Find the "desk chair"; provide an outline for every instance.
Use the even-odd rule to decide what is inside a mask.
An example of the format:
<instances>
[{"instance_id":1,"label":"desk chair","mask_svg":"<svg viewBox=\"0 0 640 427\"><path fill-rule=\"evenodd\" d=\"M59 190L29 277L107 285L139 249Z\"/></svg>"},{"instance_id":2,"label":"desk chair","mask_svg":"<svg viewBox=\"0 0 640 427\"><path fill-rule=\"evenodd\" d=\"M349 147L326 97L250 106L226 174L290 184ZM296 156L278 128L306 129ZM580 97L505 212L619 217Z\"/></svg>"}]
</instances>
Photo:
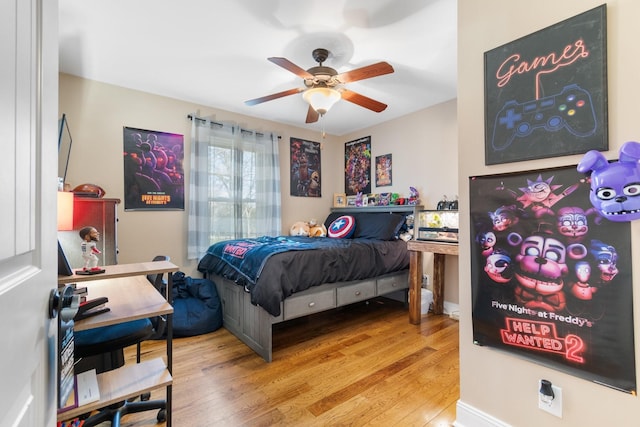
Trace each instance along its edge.
<instances>
[{"instance_id":1,"label":"desk chair","mask_svg":"<svg viewBox=\"0 0 640 427\"><path fill-rule=\"evenodd\" d=\"M161 317L152 319L143 319L82 331L74 332L74 355L76 362L75 369L77 373L92 369L99 373L118 368L124 365L124 348L134 345L137 346L136 361L140 363L141 354L140 343L145 340L151 339L163 335L167 320ZM91 427L110 420L112 427L119 427L121 417L127 414L159 409L156 421L161 422L166 421L166 400L149 401L150 393L146 393L141 396L141 401L127 401L112 405L85 419L83 426ZM146 276L160 291L159 285L163 283L163 274ZM169 260L167 256L157 256L152 261Z\"/></svg>"}]
</instances>

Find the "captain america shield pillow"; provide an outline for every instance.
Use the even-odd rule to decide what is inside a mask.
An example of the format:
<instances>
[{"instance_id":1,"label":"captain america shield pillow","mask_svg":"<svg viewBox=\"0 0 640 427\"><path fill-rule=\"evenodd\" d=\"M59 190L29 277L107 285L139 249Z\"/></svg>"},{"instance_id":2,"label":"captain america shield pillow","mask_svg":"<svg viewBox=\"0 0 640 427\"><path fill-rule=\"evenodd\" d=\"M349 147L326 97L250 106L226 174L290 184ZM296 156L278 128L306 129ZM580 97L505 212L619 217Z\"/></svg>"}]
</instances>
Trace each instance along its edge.
<instances>
[{"instance_id":1,"label":"captain america shield pillow","mask_svg":"<svg viewBox=\"0 0 640 427\"><path fill-rule=\"evenodd\" d=\"M350 238L353 234L355 230L355 217L348 215L344 215L335 219L330 225L327 230L328 237L333 238Z\"/></svg>"}]
</instances>

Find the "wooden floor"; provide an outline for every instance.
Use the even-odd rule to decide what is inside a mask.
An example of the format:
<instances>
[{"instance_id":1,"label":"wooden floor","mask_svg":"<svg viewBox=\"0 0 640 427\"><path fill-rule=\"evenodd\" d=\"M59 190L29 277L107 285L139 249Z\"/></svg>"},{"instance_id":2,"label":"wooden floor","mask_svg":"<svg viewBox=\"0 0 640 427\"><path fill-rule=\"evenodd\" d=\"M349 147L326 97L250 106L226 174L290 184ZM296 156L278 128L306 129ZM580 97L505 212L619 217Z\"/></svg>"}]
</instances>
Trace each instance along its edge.
<instances>
[{"instance_id":1,"label":"wooden floor","mask_svg":"<svg viewBox=\"0 0 640 427\"><path fill-rule=\"evenodd\" d=\"M442 427L454 425L456 401L459 397L459 365L458 322L446 316L424 315L420 326L409 325L407 308L397 301L382 298L274 326L274 362L267 363L223 328L210 334L174 340L173 426L177 427L212 426L416 426ZM156 426L155 412L128 415L123 418L123 426ZM143 348L143 358L165 352L163 342L146 342ZM162 398L165 391L154 391L151 398ZM129 359L134 352L127 351Z\"/></svg>"}]
</instances>

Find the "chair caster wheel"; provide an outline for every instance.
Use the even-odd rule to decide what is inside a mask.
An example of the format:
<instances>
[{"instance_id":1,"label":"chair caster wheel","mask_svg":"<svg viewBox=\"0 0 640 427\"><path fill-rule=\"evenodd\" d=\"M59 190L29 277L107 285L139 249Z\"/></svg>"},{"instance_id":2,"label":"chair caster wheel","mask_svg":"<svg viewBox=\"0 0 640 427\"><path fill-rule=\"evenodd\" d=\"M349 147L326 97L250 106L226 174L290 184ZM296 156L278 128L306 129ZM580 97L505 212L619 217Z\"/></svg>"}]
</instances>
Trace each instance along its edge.
<instances>
[{"instance_id":1,"label":"chair caster wheel","mask_svg":"<svg viewBox=\"0 0 640 427\"><path fill-rule=\"evenodd\" d=\"M160 409L157 415L157 421L158 423L166 421L166 409Z\"/></svg>"},{"instance_id":2,"label":"chair caster wheel","mask_svg":"<svg viewBox=\"0 0 640 427\"><path fill-rule=\"evenodd\" d=\"M146 401L150 400L151 395L150 392L146 392L148 393L141 394L140 399L142 401Z\"/></svg>"}]
</instances>

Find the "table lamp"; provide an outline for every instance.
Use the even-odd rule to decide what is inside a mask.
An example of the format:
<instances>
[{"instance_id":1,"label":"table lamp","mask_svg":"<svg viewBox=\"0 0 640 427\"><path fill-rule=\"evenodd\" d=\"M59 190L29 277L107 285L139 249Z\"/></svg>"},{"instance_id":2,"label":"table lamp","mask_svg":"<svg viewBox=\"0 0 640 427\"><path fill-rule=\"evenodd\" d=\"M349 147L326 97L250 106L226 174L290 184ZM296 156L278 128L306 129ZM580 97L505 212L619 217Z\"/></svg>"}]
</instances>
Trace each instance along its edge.
<instances>
[{"instance_id":1,"label":"table lamp","mask_svg":"<svg viewBox=\"0 0 640 427\"><path fill-rule=\"evenodd\" d=\"M68 231L73 230L73 211L74 193L70 192L58 191L57 196L57 231Z\"/></svg>"}]
</instances>

